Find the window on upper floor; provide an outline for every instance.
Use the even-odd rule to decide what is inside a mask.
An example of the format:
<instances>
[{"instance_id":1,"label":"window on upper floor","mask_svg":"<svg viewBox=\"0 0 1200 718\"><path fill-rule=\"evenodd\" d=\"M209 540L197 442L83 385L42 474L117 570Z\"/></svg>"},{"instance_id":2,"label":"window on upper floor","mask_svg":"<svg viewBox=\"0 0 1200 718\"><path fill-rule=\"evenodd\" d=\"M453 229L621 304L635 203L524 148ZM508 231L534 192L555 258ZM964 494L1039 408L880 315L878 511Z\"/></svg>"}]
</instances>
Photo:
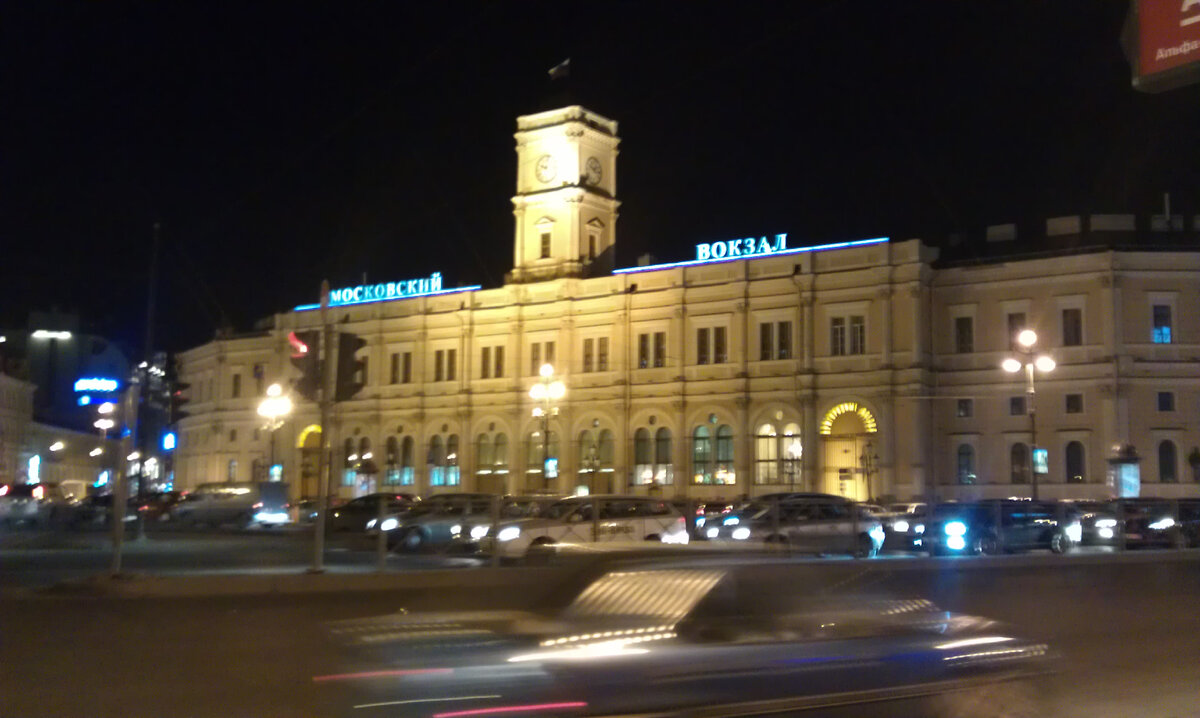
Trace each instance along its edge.
<instances>
[{"instance_id":1,"label":"window on upper floor","mask_svg":"<svg viewBox=\"0 0 1200 718\"><path fill-rule=\"evenodd\" d=\"M456 379L457 359L457 349L448 349L446 352L446 380L451 381Z\"/></svg>"},{"instance_id":2,"label":"window on upper floor","mask_svg":"<svg viewBox=\"0 0 1200 718\"><path fill-rule=\"evenodd\" d=\"M535 376L539 375L542 364L548 364L553 365L555 361L555 341L547 341L545 342L533 342L530 346L530 375Z\"/></svg>"},{"instance_id":3,"label":"window on upper floor","mask_svg":"<svg viewBox=\"0 0 1200 718\"><path fill-rule=\"evenodd\" d=\"M595 359L595 338L586 338L583 340L582 355L582 372L589 373L594 371Z\"/></svg>"},{"instance_id":4,"label":"window on upper floor","mask_svg":"<svg viewBox=\"0 0 1200 718\"><path fill-rule=\"evenodd\" d=\"M969 418L973 416L973 399L967 398L957 400L956 415L959 418Z\"/></svg>"},{"instance_id":5,"label":"window on upper floor","mask_svg":"<svg viewBox=\"0 0 1200 718\"><path fill-rule=\"evenodd\" d=\"M491 377L491 347L481 347L480 372L480 378L487 379Z\"/></svg>"},{"instance_id":6,"label":"window on upper floor","mask_svg":"<svg viewBox=\"0 0 1200 718\"><path fill-rule=\"evenodd\" d=\"M493 348L493 378L502 378L504 375L505 346L501 345Z\"/></svg>"},{"instance_id":7,"label":"window on upper floor","mask_svg":"<svg viewBox=\"0 0 1200 718\"><path fill-rule=\"evenodd\" d=\"M967 316L955 317L954 326L955 349L956 353L970 353L974 352L974 344L973 317Z\"/></svg>"},{"instance_id":8,"label":"window on upper floor","mask_svg":"<svg viewBox=\"0 0 1200 718\"><path fill-rule=\"evenodd\" d=\"M846 354L846 321L844 317L833 317L830 321L830 353L834 356L842 356Z\"/></svg>"},{"instance_id":9,"label":"window on upper floor","mask_svg":"<svg viewBox=\"0 0 1200 718\"><path fill-rule=\"evenodd\" d=\"M596 354L596 371L602 372L608 370L609 342L609 337L597 337Z\"/></svg>"},{"instance_id":10,"label":"window on upper floor","mask_svg":"<svg viewBox=\"0 0 1200 718\"><path fill-rule=\"evenodd\" d=\"M653 366L657 368L665 366L666 360L666 332L655 332L653 336L654 340L653 345Z\"/></svg>"},{"instance_id":11,"label":"window on upper floor","mask_svg":"<svg viewBox=\"0 0 1200 718\"><path fill-rule=\"evenodd\" d=\"M403 352L401 358L401 383L407 384L412 382L412 352Z\"/></svg>"},{"instance_id":12,"label":"window on upper floor","mask_svg":"<svg viewBox=\"0 0 1200 718\"><path fill-rule=\"evenodd\" d=\"M1083 395L1077 393L1073 394L1065 394L1065 413L1070 414L1076 414L1083 413L1084 407Z\"/></svg>"},{"instance_id":13,"label":"window on upper floor","mask_svg":"<svg viewBox=\"0 0 1200 718\"><path fill-rule=\"evenodd\" d=\"M232 375L231 392L231 398L235 399L240 398L241 390L241 375L237 373Z\"/></svg>"},{"instance_id":14,"label":"window on upper floor","mask_svg":"<svg viewBox=\"0 0 1200 718\"><path fill-rule=\"evenodd\" d=\"M445 356L445 350L435 350L434 355L434 381L439 382L444 380Z\"/></svg>"},{"instance_id":15,"label":"window on upper floor","mask_svg":"<svg viewBox=\"0 0 1200 718\"><path fill-rule=\"evenodd\" d=\"M1172 319L1171 305L1161 304L1156 304L1152 306L1152 342L1158 344L1169 344L1173 342Z\"/></svg>"},{"instance_id":16,"label":"window on upper floor","mask_svg":"<svg viewBox=\"0 0 1200 718\"><path fill-rule=\"evenodd\" d=\"M1007 314L1007 323L1009 346L1010 350L1016 350L1019 345L1017 342L1017 335L1026 328L1026 314L1023 312L1015 312Z\"/></svg>"},{"instance_id":17,"label":"window on upper floor","mask_svg":"<svg viewBox=\"0 0 1200 718\"><path fill-rule=\"evenodd\" d=\"M400 382L401 370L401 355L397 352L392 352L390 356L389 383L392 384L396 384Z\"/></svg>"},{"instance_id":18,"label":"window on upper floor","mask_svg":"<svg viewBox=\"0 0 1200 718\"><path fill-rule=\"evenodd\" d=\"M1062 310L1061 314L1062 328L1062 340L1063 346L1081 346L1083 342L1082 310L1077 308L1067 308Z\"/></svg>"},{"instance_id":19,"label":"window on upper floor","mask_svg":"<svg viewBox=\"0 0 1200 718\"><path fill-rule=\"evenodd\" d=\"M865 353L866 348L865 317L858 315L854 315L849 318L849 342L848 353L852 355L860 355Z\"/></svg>"},{"instance_id":20,"label":"window on upper floor","mask_svg":"<svg viewBox=\"0 0 1200 718\"><path fill-rule=\"evenodd\" d=\"M547 232L542 232L540 235L540 258L545 259L551 257L551 233Z\"/></svg>"},{"instance_id":21,"label":"window on upper floor","mask_svg":"<svg viewBox=\"0 0 1200 718\"><path fill-rule=\"evenodd\" d=\"M792 321L776 321L774 322L760 322L759 327L760 345L759 360L764 361L780 359L789 359L792 355Z\"/></svg>"},{"instance_id":22,"label":"window on upper floor","mask_svg":"<svg viewBox=\"0 0 1200 718\"><path fill-rule=\"evenodd\" d=\"M1159 412L1173 412L1175 409L1175 396L1173 392L1164 392L1157 392L1157 408Z\"/></svg>"},{"instance_id":23,"label":"window on upper floor","mask_svg":"<svg viewBox=\"0 0 1200 718\"><path fill-rule=\"evenodd\" d=\"M1027 413L1026 408L1026 396L1020 396L1010 397L1010 415L1024 415Z\"/></svg>"},{"instance_id":24,"label":"window on upper floor","mask_svg":"<svg viewBox=\"0 0 1200 718\"><path fill-rule=\"evenodd\" d=\"M726 329L723 325L715 327L702 327L697 329L697 337L696 348L697 364L720 364L728 362L727 349Z\"/></svg>"}]
</instances>

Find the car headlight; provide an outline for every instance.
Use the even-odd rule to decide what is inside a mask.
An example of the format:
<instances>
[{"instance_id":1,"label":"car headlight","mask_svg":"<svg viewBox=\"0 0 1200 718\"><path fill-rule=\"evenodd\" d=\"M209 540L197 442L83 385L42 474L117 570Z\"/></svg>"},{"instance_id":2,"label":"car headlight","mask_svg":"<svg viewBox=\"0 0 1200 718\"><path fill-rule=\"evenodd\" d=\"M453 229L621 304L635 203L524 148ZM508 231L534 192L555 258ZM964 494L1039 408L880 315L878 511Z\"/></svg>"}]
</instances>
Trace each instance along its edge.
<instances>
[{"instance_id":1,"label":"car headlight","mask_svg":"<svg viewBox=\"0 0 1200 718\"><path fill-rule=\"evenodd\" d=\"M365 528L369 530L375 527L377 520L373 518L369 520L366 524Z\"/></svg>"},{"instance_id":2,"label":"car headlight","mask_svg":"<svg viewBox=\"0 0 1200 718\"><path fill-rule=\"evenodd\" d=\"M910 526L908 522L904 520L898 520L893 523L893 529L894 531L903 533L909 530Z\"/></svg>"},{"instance_id":3,"label":"car headlight","mask_svg":"<svg viewBox=\"0 0 1200 718\"><path fill-rule=\"evenodd\" d=\"M1077 522L1070 524L1066 527L1065 532L1069 540L1076 543L1080 542L1082 538L1082 527L1080 523Z\"/></svg>"},{"instance_id":4,"label":"car headlight","mask_svg":"<svg viewBox=\"0 0 1200 718\"><path fill-rule=\"evenodd\" d=\"M954 536L961 537L966 534L967 528L964 522L958 520L954 520L946 523L943 530L947 536Z\"/></svg>"},{"instance_id":5,"label":"car headlight","mask_svg":"<svg viewBox=\"0 0 1200 718\"><path fill-rule=\"evenodd\" d=\"M497 535L497 539L502 542L510 541L519 537L520 533L520 529L514 526L510 526L500 530Z\"/></svg>"},{"instance_id":6,"label":"car headlight","mask_svg":"<svg viewBox=\"0 0 1200 718\"><path fill-rule=\"evenodd\" d=\"M744 540L749 538L750 534L750 529L746 527L740 527L733 530L731 534L731 537L736 540Z\"/></svg>"},{"instance_id":7,"label":"car headlight","mask_svg":"<svg viewBox=\"0 0 1200 718\"><path fill-rule=\"evenodd\" d=\"M945 545L952 550L960 550L964 549L966 545L964 537L961 535L953 535L948 537Z\"/></svg>"},{"instance_id":8,"label":"car headlight","mask_svg":"<svg viewBox=\"0 0 1200 718\"><path fill-rule=\"evenodd\" d=\"M1152 530L1165 530L1174 526L1176 522L1174 518L1168 516L1160 519L1148 525L1148 528Z\"/></svg>"},{"instance_id":9,"label":"car headlight","mask_svg":"<svg viewBox=\"0 0 1200 718\"><path fill-rule=\"evenodd\" d=\"M385 532L394 530L399 527L399 521L394 518L388 518L383 520L380 524L380 529Z\"/></svg>"},{"instance_id":10,"label":"car headlight","mask_svg":"<svg viewBox=\"0 0 1200 718\"><path fill-rule=\"evenodd\" d=\"M1113 518L1104 518L1096 520L1094 524L1096 528L1106 528L1110 529L1115 528L1117 524L1117 520Z\"/></svg>"},{"instance_id":11,"label":"car headlight","mask_svg":"<svg viewBox=\"0 0 1200 718\"><path fill-rule=\"evenodd\" d=\"M701 527L705 526L706 522L706 518L702 516L695 519L695 524L697 527Z\"/></svg>"},{"instance_id":12,"label":"car headlight","mask_svg":"<svg viewBox=\"0 0 1200 718\"><path fill-rule=\"evenodd\" d=\"M1114 530L1111 528L1104 527L1106 528L1099 528L1097 531L1099 537L1103 539L1112 539L1114 536Z\"/></svg>"},{"instance_id":13,"label":"car headlight","mask_svg":"<svg viewBox=\"0 0 1200 718\"><path fill-rule=\"evenodd\" d=\"M883 541L885 538L885 532L881 526L876 525L871 528L868 533L870 537L877 541Z\"/></svg>"},{"instance_id":14,"label":"car headlight","mask_svg":"<svg viewBox=\"0 0 1200 718\"><path fill-rule=\"evenodd\" d=\"M450 527L451 534L456 536L461 534L462 528L461 524L455 524Z\"/></svg>"},{"instance_id":15,"label":"car headlight","mask_svg":"<svg viewBox=\"0 0 1200 718\"><path fill-rule=\"evenodd\" d=\"M471 528L470 533L471 538L475 540L483 539L487 534L490 528L488 525L478 525Z\"/></svg>"},{"instance_id":16,"label":"car headlight","mask_svg":"<svg viewBox=\"0 0 1200 718\"><path fill-rule=\"evenodd\" d=\"M916 524L913 529L914 533L919 534L923 534L925 531L925 524Z\"/></svg>"},{"instance_id":17,"label":"car headlight","mask_svg":"<svg viewBox=\"0 0 1200 718\"><path fill-rule=\"evenodd\" d=\"M709 527L706 532L706 536L711 539L717 538L719 534L719 529L716 527Z\"/></svg>"},{"instance_id":18,"label":"car headlight","mask_svg":"<svg viewBox=\"0 0 1200 718\"><path fill-rule=\"evenodd\" d=\"M738 525L740 521L739 517L734 516L732 517L728 517L723 520L723 525L727 526L731 526Z\"/></svg>"}]
</instances>

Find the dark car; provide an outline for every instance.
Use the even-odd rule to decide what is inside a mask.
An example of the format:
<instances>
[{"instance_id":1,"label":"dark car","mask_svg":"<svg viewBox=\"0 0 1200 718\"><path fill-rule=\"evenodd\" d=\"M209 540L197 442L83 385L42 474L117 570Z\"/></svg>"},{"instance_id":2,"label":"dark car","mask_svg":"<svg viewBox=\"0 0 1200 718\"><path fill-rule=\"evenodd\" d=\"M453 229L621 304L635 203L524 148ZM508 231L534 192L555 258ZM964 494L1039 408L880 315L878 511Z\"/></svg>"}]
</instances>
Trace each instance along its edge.
<instances>
[{"instance_id":1,"label":"dark car","mask_svg":"<svg viewBox=\"0 0 1200 718\"><path fill-rule=\"evenodd\" d=\"M169 491L149 494L139 497L131 497L131 503L135 505L136 512L146 521L167 521L171 519L173 508L182 501L183 493L178 491Z\"/></svg>"},{"instance_id":2,"label":"dark car","mask_svg":"<svg viewBox=\"0 0 1200 718\"><path fill-rule=\"evenodd\" d=\"M71 528L82 529L104 527L110 525L112 517L113 493L89 495L74 504L68 509L62 522ZM136 521L138 516L137 512L138 506L136 499L131 498L127 503L123 517L123 521L128 524Z\"/></svg>"},{"instance_id":3,"label":"dark car","mask_svg":"<svg viewBox=\"0 0 1200 718\"><path fill-rule=\"evenodd\" d=\"M1114 516L1123 516L1125 525L1124 538L1125 546L1129 548L1179 548L1200 546L1200 499L1173 500L1158 498L1121 499L1111 505Z\"/></svg>"},{"instance_id":4,"label":"dark car","mask_svg":"<svg viewBox=\"0 0 1200 718\"><path fill-rule=\"evenodd\" d=\"M1078 512L1081 528L1081 545L1088 546L1115 546L1119 540L1118 522L1116 516L1115 504L1109 501L1097 500L1069 500L1064 502Z\"/></svg>"},{"instance_id":5,"label":"dark car","mask_svg":"<svg viewBox=\"0 0 1200 718\"><path fill-rule=\"evenodd\" d=\"M384 514L389 515L407 511L418 499L414 494L398 492L379 492L358 497L331 509L327 518L327 529L332 532L365 532L368 523L379 516L381 498L385 504Z\"/></svg>"},{"instance_id":6,"label":"dark car","mask_svg":"<svg viewBox=\"0 0 1200 718\"><path fill-rule=\"evenodd\" d=\"M883 550L898 550L903 551L922 550L928 510L927 504L923 503L890 504L880 516L885 534Z\"/></svg>"},{"instance_id":7,"label":"dark car","mask_svg":"<svg viewBox=\"0 0 1200 718\"><path fill-rule=\"evenodd\" d=\"M809 565L723 559L716 561L681 560L613 565L590 578L566 584L536 611L408 612L329 623L330 636L344 647L351 664L317 683L341 693L329 699L346 707L339 714L357 714L350 706L388 706L389 715L430 717L507 715L590 716L903 715L941 717L978 715L981 703L1007 703L1004 715L1041 715L1039 680L1049 663L1046 644L1015 635L992 620L941 611L929 601L842 593L831 598L828 578Z\"/></svg>"},{"instance_id":8,"label":"dark car","mask_svg":"<svg viewBox=\"0 0 1200 718\"><path fill-rule=\"evenodd\" d=\"M937 505L926 524L923 544L931 555L995 554L1043 549L1062 554L1068 551L1080 542L1082 531L1077 510L1067 504L1015 499L941 504Z\"/></svg>"},{"instance_id":9,"label":"dark car","mask_svg":"<svg viewBox=\"0 0 1200 718\"><path fill-rule=\"evenodd\" d=\"M884 533L881 520L854 502L837 495L805 493L773 494L759 497L722 519L720 524L707 527L705 531L709 540L756 541L783 546L793 551L820 554L850 554L861 557L874 557L883 545Z\"/></svg>"}]
</instances>

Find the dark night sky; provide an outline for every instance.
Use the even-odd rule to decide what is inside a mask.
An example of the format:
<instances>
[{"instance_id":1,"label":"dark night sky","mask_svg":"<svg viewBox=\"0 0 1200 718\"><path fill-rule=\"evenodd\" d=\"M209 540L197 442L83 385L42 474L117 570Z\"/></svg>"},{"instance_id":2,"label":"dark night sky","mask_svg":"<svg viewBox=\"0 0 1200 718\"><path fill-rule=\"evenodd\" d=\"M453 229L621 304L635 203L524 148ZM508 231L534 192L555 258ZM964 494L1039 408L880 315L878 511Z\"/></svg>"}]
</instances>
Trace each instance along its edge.
<instances>
[{"instance_id":1,"label":"dark night sky","mask_svg":"<svg viewBox=\"0 0 1200 718\"><path fill-rule=\"evenodd\" d=\"M30 309L74 309L98 332L133 341L142 333L152 223L164 225L157 344L176 350L206 341L223 321L246 330L256 318L315 298L322 276L338 285L443 273L448 283L498 285L511 262L515 116L549 107L554 99L546 70L566 57L572 57L571 99L620 122L618 265L651 251L662 261L688 258L697 242L786 231L795 245L886 235L935 239L1000 222L1086 212L1151 212L1169 190L1176 205L1200 213L1200 85L1151 96L1133 91L1119 39L1128 4L1113 0L922 2L651 2L633 2L29 3L7 6L0 32L3 150L0 160L0 322L17 327Z\"/></svg>"}]
</instances>

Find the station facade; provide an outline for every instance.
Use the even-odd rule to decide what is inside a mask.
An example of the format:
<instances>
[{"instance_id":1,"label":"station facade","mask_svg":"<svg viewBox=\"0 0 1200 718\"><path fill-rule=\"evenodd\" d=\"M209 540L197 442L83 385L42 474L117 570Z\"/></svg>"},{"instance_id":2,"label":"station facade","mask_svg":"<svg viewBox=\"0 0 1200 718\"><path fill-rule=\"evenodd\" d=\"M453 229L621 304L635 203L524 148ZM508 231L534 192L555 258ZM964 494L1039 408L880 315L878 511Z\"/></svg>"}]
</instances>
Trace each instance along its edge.
<instances>
[{"instance_id":1,"label":"station facade","mask_svg":"<svg viewBox=\"0 0 1200 718\"><path fill-rule=\"evenodd\" d=\"M296 497L315 496L321 431L329 430L334 491L348 497L372 491L625 492L709 498L798 490L830 492L864 500L1029 495L1035 443L1047 450L1040 494L1050 497L1108 496L1108 461L1116 446L1133 445L1141 455L1142 495L1182 496L1200 493L1200 251L1102 246L976 261L948 261L919 239L870 238L811 247L787 231L699 244L694 256L676 263L615 269L617 123L575 106L518 118L513 267L500 288L449 287L440 276L337 289L330 315L337 328L363 337L364 387L353 399L337 404L330 427L320 427L317 405L302 401L274 435L276 458ZM309 305L273 315L268 331L211 341L179 355L180 380L190 385L190 414L177 426L176 489L206 482L266 478L272 436L255 412L268 384L294 380L288 334L320 327L320 311ZM1026 327L1038 333L1037 351L1055 359L1055 370L1037 375L1031 397L1023 373L1007 374L999 366L1018 351L1012 337ZM1137 239L1132 216L1105 215L1051 220L1047 237L1079 231ZM550 404L530 397L547 363L566 392Z\"/></svg>"}]
</instances>

